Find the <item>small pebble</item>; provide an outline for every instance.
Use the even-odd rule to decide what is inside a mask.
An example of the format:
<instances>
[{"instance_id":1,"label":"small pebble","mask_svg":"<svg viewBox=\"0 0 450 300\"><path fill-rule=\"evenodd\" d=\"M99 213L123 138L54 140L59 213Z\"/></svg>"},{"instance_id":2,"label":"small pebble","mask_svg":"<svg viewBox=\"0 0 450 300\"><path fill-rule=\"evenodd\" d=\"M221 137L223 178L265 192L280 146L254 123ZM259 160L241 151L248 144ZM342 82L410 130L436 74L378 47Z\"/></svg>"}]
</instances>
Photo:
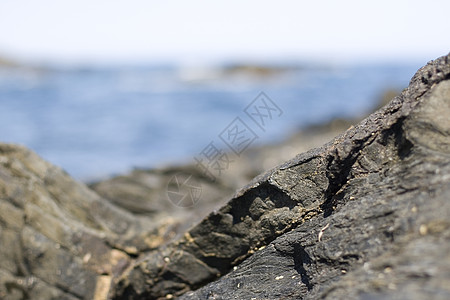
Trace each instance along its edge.
<instances>
[{"instance_id":1,"label":"small pebble","mask_svg":"<svg viewBox=\"0 0 450 300\"><path fill-rule=\"evenodd\" d=\"M419 233L422 235L426 235L428 231L428 229L426 225L422 224L423 225L420 225L419 229Z\"/></svg>"}]
</instances>

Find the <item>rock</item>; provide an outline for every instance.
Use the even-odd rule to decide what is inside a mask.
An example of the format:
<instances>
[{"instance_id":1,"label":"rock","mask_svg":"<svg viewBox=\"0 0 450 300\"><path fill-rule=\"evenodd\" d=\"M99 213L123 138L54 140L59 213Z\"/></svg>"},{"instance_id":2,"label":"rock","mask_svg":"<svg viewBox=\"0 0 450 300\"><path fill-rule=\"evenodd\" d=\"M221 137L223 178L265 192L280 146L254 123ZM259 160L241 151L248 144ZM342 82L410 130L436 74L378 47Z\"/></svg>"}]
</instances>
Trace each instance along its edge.
<instances>
[{"instance_id":1,"label":"rock","mask_svg":"<svg viewBox=\"0 0 450 300\"><path fill-rule=\"evenodd\" d=\"M106 299L113 276L121 273L132 261L136 254L158 245L156 236L160 239L161 234L148 218L136 216L111 204L83 185L73 180L62 170L44 161L34 153L21 146L0 144L0 299ZM106 291L105 297L100 296Z\"/></svg>"},{"instance_id":2,"label":"rock","mask_svg":"<svg viewBox=\"0 0 450 300\"><path fill-rule=\"evenodd\" d=\"M201 171L193 165L187 165L176 167L168 167L160 169L136 169L128 174L114 177L102 181L90 183L89 186L103 198L135 215L144 216L151 219L154 228L159 228L162 240L166 243L181 235L194 224L198 222L208 215L212 210L220 208L233 194L237 188L223 177L212 183ZM201 190L201 198L197 204L186 207L178 206L170 201L167 194L168 190L168 184L173 177L181 173L188 174L199 183Z\"/></svg>"},{"instance_id":3,"label":"rock","mask_svg":"<svg viewBox=\"0 0 450 300\"><path fill-rule=\"evenodd\" d=\"M310 150L281 165L261 174L227 200L224 196L259 171L269 167L295 152L301 152L322 142L349 125L345 122L333 122L328 131L321 127L299 135L315 140L305 145L294 138L282 151L277 148L254 149L228 174L212 185L192 166L159 170L136 170L129 176L121 176L91 185L98 193L73 180L62 170L43 160L31 151L21 146L0 144L0 299L184 299L376 299L383 298L416 299L450 299L450 203L450 54L432 62L418 71L407 88L386 106L321 147ZM180 171L189 171L204 187L204 202L192 208L178 208L162 198L169 179Z\"/></svg>"},{"instance_id":4,"label":"rock","mask_svg":"<svg viewBox=\"0 0 450 300\"><path fill-rule=\"evenodd\" d=\"M267 77L283 75L283 74L304 69L306 67L296 66L275 65L253 64L246 64L236 63L234 64L230 64L224 67L222 71L223 76L243 76L258 77L262 78Z\"/></svg>"},{"instance_id":5,"label":"rock","mask_svg":"<svg viewBox=\"0 0 450 300\"><path fill-rule=\"evenodd\" d=\"M0 56L0 68L15 68L19 66L20 65L16 62L10 59Z\"/></svg>"},{"instance_id":6,"label":"rock","mask_svg":"<svg viewBox=\"0 0 450 300\"><path fill-rule=\"evenodd\" d=\"M212 211L221 207L232 197L236 190L250 182L257 175L293 157L296 153L305 151L320 146L357 122L356 120L334 120L328 123L311 126L298 132L287 140L280 143L249 148L241 154L239 160L231 163L226 171L225 171L212 182L202 173L201 169L192 164L168 167L157 169L136 169L126 174L112 177L101 181L92 182L87 185L104 198L116 205L134 214L148 216L156 226L165 227L169 225L173 229L171 237L165 237L166 242L185 233L187 229L200 221ZM179 207L170 202L167 194L168 184L174 176L181 173L189 174L201 185L202 193L199 202L195 205L187 207Z\"/></svg>"},{"instance_id":7,"label":"rock","mask_svg":"<svg viewBox=\"0 0 450 300\"><path fill-rule=\"evenodd\" d=\"M93 299L106 299L113 277L122 273L139 255L169 242L184 234L191 225L201 220L213 210L225 204L237 189L265 168L259 162L268 160L273 165L284 160L292 152L280 156L276 146L250 150L248 155L227 174L212 183L203 176L195 166L170 167L158 170L134 170L131 174L116 177L89 185L97 193L70 178L65 172L45 161L26 148L15 145L0 144L0 299ZM180 209L167 200L167 182L178 172L188 172L201 182L203 195L200 205Z\"/></svg>"},{"instance_id":8,"label":"rock","mask_svg":"<svg viewBox=\"0 0 450 300\"><path fill-rule=\"evenodd\" d=\"M282 299L352 298L371 299L377 298L450 299L450 242L450 205L447 200L450 196L450 64L448 55L431 62L416 73L408 88L386 106L322 147L311 150L257 177L248 185L242 189L221 209L212 213L178 239L146 253L119 277L111 293L112 299L153 299L179 296L183 299Z\"/></svg>"}]
</instances>

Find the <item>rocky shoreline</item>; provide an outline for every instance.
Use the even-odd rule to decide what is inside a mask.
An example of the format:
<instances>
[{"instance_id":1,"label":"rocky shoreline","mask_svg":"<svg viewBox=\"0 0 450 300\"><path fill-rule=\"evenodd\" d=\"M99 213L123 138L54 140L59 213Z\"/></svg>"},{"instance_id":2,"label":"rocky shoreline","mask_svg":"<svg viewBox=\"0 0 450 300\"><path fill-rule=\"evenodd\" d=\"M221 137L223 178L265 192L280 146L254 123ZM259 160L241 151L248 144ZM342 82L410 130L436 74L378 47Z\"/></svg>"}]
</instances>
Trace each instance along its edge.
<instances>
[{"instance_id":1,"label":"rocky shoreline","mask_svg":"<svg viewBox=\"0 0 450 300\"><path fill-rule=\"evenodd\" d=\"M212 211L226 204L236 191L247 184L259 174L288 160L293 157L299 152L304 152L324 144L353 125L358 123L361 119L349 120L331 120L329 123L312 126L299 131L288 139L278 144L266 145L247 149L236 162L230 164L228 169L224 172L213 182L194 164L182 165L156 169L136 169L128 173L99 181L88 183L88 187L104 198L116 205L134 214L148 216L156 223L164 225L171 224L169 231L162 235L175 237L183 233L190 227L204 218ZM167 184L174 176L181 173L188 174L201 186L201 197L196 205L181 207L175 205L168 199L167 190Z\"/></svg>"},{"instance_id":2,"label":"rocky shoreline","mask_svg":"<svg viewBox=\"0 0 450 300\"><path fill-rule=\"evenodd\" d=\"M385 106L362 121L336 122L304 131L282 145L248 150L243 158L213 184L194 166L175 167L158 170L135 170L130 174L86 185L75 181L61 169L43 160L31 151L21 146L0 144L0 299L7 299L246 299L373 299L388 298L411 299L450 299L450 221L450 183L450 54L429 63L418 71L404 91ZM189 208L176 207L166 199L167 182L180 171L189 172L202 184L202 203Z\"/></svg>"}]
</instances>

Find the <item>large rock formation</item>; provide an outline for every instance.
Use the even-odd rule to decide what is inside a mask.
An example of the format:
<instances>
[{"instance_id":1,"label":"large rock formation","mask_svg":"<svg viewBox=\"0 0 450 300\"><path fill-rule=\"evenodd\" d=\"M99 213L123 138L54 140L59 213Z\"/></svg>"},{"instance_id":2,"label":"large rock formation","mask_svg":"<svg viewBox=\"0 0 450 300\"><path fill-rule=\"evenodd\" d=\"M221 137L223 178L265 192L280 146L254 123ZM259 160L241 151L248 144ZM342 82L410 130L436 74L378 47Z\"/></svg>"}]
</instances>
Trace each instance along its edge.
<instances>
[{"instance_id":1,"label":"large rock formation","mask_svg":"<svg viewBox=\"0 0 450 300\"><path fill-rule=\"evenodd\" d=\"M137 217L115 207L81 184L76 182L60 169L44 161L31 151L19 146L1 144L0 149L0 299L93 299L108 291L112 276L118 273L130 263L130 256L149 248L145 232L150 233L152 227L149 220Z\"/></svg>"},{"instance_id":2,"label":"large rock formation","mask_svg":"<svg viewBox=\"0 0 450 300\"><path fill-rule=\"evenodd\" d=\"M259 176L235 195L223 208L212 213L178 240L146 254L132 267L123 274L113 293L115 299L157 298L172 295L195 299L264 299L337 297L383 295L407 295L420 298L426 295L446 298L450 296L449 216L450 178L450 71L449 56L445 56L420 69L405 90L385 107L322 147L309 151L278 167Z\"/></svg>"},{"instance_id":3,"label":"large rock formation","mask_svg":"<svg viewBox=\"0 0 450 300\"><path fill-rule=\"evenodd\" d=\"M170 234L182 234L190 227L200 221L212 211L225 205L235 192L259 174L294 157L296 153L303 152L322 145L347 129L353 124L357 124L359 120L345 120L337 119L328 123L311 126L303 129L279 144L275 144L253 147L246 150L235 163L230 163L227 169L213 182L194 164L189 165L173 166L157 169L135 169L128 173L116 176L99 181L90 183L89 187L99 195L118 206L134 214L151 218L153 225L170 226L174 229ZM167 183L176 175L181 173L190 174L200 184L202 191L200 202L196 205L185 207L176 206L168 200L167 189Z\"/></svg>"},{"instance_id":4,"label":"large rock formation","mask_svg":"<svg viewBox=\"0 0 450 300\"><path fill-rule=\"evenodd\" d=\"M106 299L113 277L120 275L123 271L139 254L154 249L174 236L175 229L171 220L161 220L154 222L151 218L141 215L134 215L102 198L83 184L76 182L62 170L43 160L31 151L21 146L0 144L0 299Z\"/></svg>"},{"instance_id":5,"label":"large rock formation","mask_svg":"<svg viewBox=\"0 0 450 300\"><path fill-rule=\"evenodd\" d=\"M416 73L408 88L386 106L322 147L311 150L259 176L239 191L221 208L211 213L189 229L154 213L167 207L145 203L145 193L155 194L145 189L130 196L135 200L131 204L123 201L130 186L142 186L123 178L92 185L103 197L93 191L23 147L11 145L0 145L0 299L170 299L178 296L182 299L352 299L398 298L403 299L450 299L450 54L431 62ZM154 174L139 173L142 182L154 182ZM119 183L115 191L109 188Z\"/></svg>"}]
</instances>

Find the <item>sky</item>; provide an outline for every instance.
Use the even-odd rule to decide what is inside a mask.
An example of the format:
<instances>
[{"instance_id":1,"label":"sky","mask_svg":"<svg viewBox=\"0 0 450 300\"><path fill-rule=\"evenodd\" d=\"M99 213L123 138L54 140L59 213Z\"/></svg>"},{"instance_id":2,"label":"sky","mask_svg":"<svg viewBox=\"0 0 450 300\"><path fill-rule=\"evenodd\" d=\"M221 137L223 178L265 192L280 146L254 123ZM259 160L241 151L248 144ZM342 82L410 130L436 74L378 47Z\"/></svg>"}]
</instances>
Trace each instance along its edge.
<instances>
[{"instance_id":1,"label":"sky","mask_svg":"<svg viewBox=\"0 0 450 300\"><path fill-rule=\"evenodd\" d=\"M167 0L163 1L135 0L0 0L0 55L36 61L105 63L174 61L178 62L226 59L266 59L365 60L416 60L427 61L448 53L450 49L449 24L450 0L417 1L413 0L383 0L373 1L349 0L296 1L284 0L275 1L249 0L245 1Z\"/></svg>"}]
</instances>

